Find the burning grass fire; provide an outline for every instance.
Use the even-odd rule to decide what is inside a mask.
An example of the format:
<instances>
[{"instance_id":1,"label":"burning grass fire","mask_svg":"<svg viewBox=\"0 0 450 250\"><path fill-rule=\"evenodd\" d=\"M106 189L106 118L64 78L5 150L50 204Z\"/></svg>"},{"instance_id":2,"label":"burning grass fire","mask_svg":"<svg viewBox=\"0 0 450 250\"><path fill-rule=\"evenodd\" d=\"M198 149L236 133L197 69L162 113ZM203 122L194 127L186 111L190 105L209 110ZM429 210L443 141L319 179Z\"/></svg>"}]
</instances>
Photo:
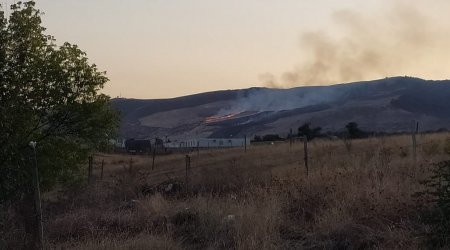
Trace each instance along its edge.
<instances>
[{"instance_id":1,"label":"burning grass fire","mask_svg":"<svg viewBox=\"0 0 450 250\"><path fill-rule=\"evenodd\" d=\"M217 115L208 117L205 119L205 123L208 124L219 122L236 118L236 116L240 114L241 113L232 113L227 115L219 116Z\"/></svg>"},{"instance_id":2,"label":"burning grass fire","mask_svg":"<svg viewBox=\"0 0 450 250\"><path fill-rule=\"evenodd\" d=\"M234 119L246 117L254 115L259 113L261 112L253 111L245 111L243 112L235 113L231 113L224 115L216 115L205 118L204 124L211 124L225 121Z\"/></svg>"}]
</instances>

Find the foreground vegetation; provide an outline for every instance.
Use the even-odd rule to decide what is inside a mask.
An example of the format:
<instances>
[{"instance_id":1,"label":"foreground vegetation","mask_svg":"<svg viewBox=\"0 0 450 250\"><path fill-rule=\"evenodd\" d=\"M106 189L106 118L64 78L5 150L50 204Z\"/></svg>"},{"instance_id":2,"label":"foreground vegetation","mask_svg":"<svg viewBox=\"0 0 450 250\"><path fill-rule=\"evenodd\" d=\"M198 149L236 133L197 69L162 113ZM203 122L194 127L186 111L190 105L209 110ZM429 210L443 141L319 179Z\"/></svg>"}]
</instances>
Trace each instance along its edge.
<instances>
[{"instance_id":1,"label":"foreground vegetation","mask_svg":"<svg viewBox=\"0 0 450 250\"><path fill-rule=\"evenodd\" d=\"M50 192L44 195L44 220L46 245L55 249L286 249L413 249L424 248L432 228L423 221L422 214L433 204L413 194L424 190L421 181L429 179L433 163L449 159L449 134L431 134L418 136L417 163L413 161L410 136L403 136L347 141L315 140L310 145L310 169L307 177L303 161L303 145L299 142L290 147L287 143L249 147L245 153L242 148L191 152L191 169L186 187L185 154L179 153L156 157L154 171L151 156L133 156L130 169L130 155L96 155L95 160L95 181L90 184L82 183L69 189ZM15 216L13 208L3 207L1 233L4 243L13 248L19 248L24 232L15 222L20 219ZM102 180L100 166L103 159L105 164Z\"/></svg>"},{"instance_id":2,"label":"foreground vegetation","mask_svg":"<svg viewBox=\"0 0 450 250\"><path fill-rule=\"evenodd\" d=\"M0 208L12 204L16 214L20 214L21 219L15 223L21 223L28 235L20 240L25 242L23 249L41 249L43 241L40 190L51 190L58 184L68 183L76 180L88 155L106 146L108 139L113 138L119 123L119 114L110 107L110 98L100 92L108 80L105 74L89 61L87 55L77 45L66 43L58 44L53 36L46 34L41 18L42 12L36 8L34 1L15 1L11 6L0 5ZM0 227L5 227L0 219Z\"/></svg>"}]
</instances>

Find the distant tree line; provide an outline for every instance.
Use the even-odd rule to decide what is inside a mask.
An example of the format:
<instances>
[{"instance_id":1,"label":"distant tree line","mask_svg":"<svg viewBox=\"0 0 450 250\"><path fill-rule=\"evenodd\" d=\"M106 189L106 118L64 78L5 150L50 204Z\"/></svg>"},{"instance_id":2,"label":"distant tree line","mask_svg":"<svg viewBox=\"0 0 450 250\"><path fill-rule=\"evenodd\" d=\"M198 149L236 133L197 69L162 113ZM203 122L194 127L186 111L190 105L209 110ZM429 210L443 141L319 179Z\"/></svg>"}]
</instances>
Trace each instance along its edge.
<instances>
[{"instance_id":1,"label":"distant tree line","mask_svg":"<svg viewBox=\"0 0 450 250\"><path fill-rule=\"evenodd\" d=\"M262 136L262 137L258 135L255 135L254 140L253 138L252 142L268 142L279 141L283 141L286 139L282 137L281 137L277 134L269 134Z\"/></svg>"},{"instance_id":2,"label":"distant tree line","mask_svg":"<svg viewBox=\"0 0 450 250\"><path fill-rule=\"evenodd\" d=\"M344 131L336 132L332 132L322 133L322 129L320 126L314 127L311 126L311 123L304 123L302 126L298 127L297 131L295 134L291 132L286 137L282 137L277 134L269 134L261 136L256 134L252 142L265 142L284 141L293 137L306 137L310 141L314 140L315 138L334 137L350 139L355 139L366 138L370 136L374 135L374 133L360 129L356 122L349 122L345 127Z\"/></svg>"}]
</instances>

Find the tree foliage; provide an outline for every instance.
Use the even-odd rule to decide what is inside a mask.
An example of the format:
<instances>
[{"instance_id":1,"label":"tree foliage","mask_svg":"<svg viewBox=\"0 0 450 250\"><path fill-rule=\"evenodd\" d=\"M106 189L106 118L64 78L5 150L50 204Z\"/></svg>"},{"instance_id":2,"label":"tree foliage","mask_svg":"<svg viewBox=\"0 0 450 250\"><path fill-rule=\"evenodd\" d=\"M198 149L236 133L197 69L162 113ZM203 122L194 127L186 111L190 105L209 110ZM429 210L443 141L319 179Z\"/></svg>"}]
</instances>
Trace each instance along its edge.
<instances>
[{"instance_id":1,"label":"tree foliage","mask_svg":"<svg viewBox=\"0 0 450 250\"><path fill-rule=\"evenodd\" d=\"M348 137L352 139L361 138L367 137L367 133L363 131L359 128L357 123L355 122L349 122L346 126L347 131L348 135Z\"/></svg>"},{"instance_id":2,"label":"tree foliage","mask_svg":"<svg viewBox=\"0 0 450 250\"><path fill-rule=\"evenodd\" d=\"M36 9L34 1L20 2L11 6L11 15L5 18L4 12L0 12L0 172L0 201L15 198L23 192L27 191L30 178L30 151L28 145L30 141L36 141L38 146L36 147L41 183L44 189L49 188L57 182L72 179L81 171L80 166L86 159L88 154L106 142L109 137L113 136L118 123L118 116L110 107L109 97L99 93L108 80L104 72L100 72L95 64L90 64L85 53L75 45L68 43L58 46L53 37L45 34L45 29L41 23L41 12Z\"/></svg>"},{"instance_id":3,"label":"tree foliage","mask_svg":"<svg viewBox=\"0 0 450 250\"><path fill-rule=\"evenodd\" d=\"M277 134L267 134L262 137L262 141L270 141L268 142L277 141L282 141L285 139L281 137Z\"/></svg>"},{"instance_id":4,"label":"tree foliage","mask_svg":"<svg viewBox=\"0 0 450 250\"><path fill-rule=\"evenodd\" d=\"M305 137L307 137L308 141L310 141L317 137L320 137L322 128L320 127L311 128L311 127L310 123L306 123L299 127L298 130L298 136Z\"/></svg>"},{"instance_id":5,"label":"tree foliage","mask_svg":"<svg viewBox=\"0 0 450 250\"><path fill-rule=\"evenodd\" d=\"M269 142L278 141L282 141L285 139L276 134L267 134L263 136L255 135L253 140L251 141L254 142Z\"/></svg>"},{"instance_id":6,"label":"tree foliage","mask_svg":"<svg viewBox=\"0 0 450 250\"><path fill-rule=\"evenodd\" d=\"M420 203L432 204L431 208L425 211L422 215L424 222L428 224L431 230L428 234L428 243L432 249L439 249L450 244L450 161L442 161L444 162L437 163L433 169L431 177L422 183L426 189L422 192L416 193L415 195L421 198L425 198L425 202Z\"/></svg>"}]
</instances>

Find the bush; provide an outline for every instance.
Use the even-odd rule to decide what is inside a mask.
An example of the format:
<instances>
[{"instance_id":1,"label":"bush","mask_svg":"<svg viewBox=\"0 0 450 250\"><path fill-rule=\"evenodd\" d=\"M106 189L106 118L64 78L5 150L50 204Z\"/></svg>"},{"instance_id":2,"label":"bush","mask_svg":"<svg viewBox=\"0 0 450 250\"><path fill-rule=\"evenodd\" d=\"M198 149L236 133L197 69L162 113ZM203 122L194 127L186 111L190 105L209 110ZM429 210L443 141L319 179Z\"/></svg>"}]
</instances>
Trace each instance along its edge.
<instances>
[{"instance_id":1,"label":"bush","mask_svg":"<svg viewBox=\"0 0 450 250\"><path fill-rule=\"evenodd\" d=\"M278 134L267 134L269 135L265 135L262 140L265 141L282 141L285 139L281 138Z\"/></svg>"},{"instance_id":2,"label":"bush","mask_svg":"<svg viewBox=\"0 0 450 250\"><path fill-rule=\"evenodd\" d=\"M426 181L422 182L425 186L425 191L417 194L421 197L425 198L425 201L432 204L431 208L426 210L423 217L425 223L429 225L431 229L427 235L428 237L428 242L433 249L442 247L450 244L450 161L446 161L435 164L435 169L432 170L432 176Z\"/></svg>"},{"instance_id":3,"label":"bush","mask_svg":"<svg viewBox=\"0 0 450 250\"><path fill-rule=\"evenodd\" d=\"M257 135L255 135L253 140L250 141L253 142L261 142L262 140L261 136Z\"/></svg>"},{"instance_id":4,"label":"bush","mask_svg":"<svg viewBox=\"0 0 450 250\"><path fill-rule=\"evenodd\" d=\"M262 136L255 135L254 139L250 141L253 142L267 142L280 141L284 141L285 139L281 137L277 134L268 134L261 137Z\"/></svg>"},{"instance_id":5,"label":"bush","mask_svg":"<svg viewBox=\"0 0 450 250\"><path fill-rule=\"evenodd\" d=\"M450 156L450 137L446 139L444 146L444 153L449 154Z\"/></svg>"},{"instance_id":6,"label":"bush","mask_svg":"<svg viewBox=\"0 0 450 250\"><path fill-rule=\"evenodd\" d=\"M438 155L440 152L440 146L439 142L434 141L427 144L423 145L423 152L428 156Z\"/></svg>"},{"instance_id":7,"label":"bush","mask_svg":"<svg viewBox=\"0 0 450 250\"><path fill-rule=\"evenodd\" d=\"M400 147L400 150L399 155L401 158L405 158L408 157L409 153L409 152L408 148L404 147Z\"/></svg>"}]
</instances>

